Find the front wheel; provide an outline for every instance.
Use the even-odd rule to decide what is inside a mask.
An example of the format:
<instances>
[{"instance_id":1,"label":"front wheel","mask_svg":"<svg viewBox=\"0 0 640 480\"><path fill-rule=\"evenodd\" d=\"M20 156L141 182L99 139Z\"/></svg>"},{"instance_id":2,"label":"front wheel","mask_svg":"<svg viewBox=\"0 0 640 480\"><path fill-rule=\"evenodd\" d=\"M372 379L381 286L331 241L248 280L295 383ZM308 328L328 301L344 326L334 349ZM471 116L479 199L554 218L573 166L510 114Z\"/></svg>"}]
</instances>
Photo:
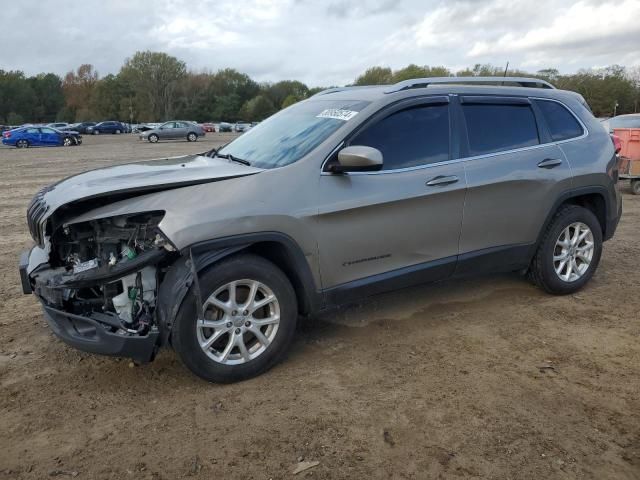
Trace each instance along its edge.
<instances>
[{"instance_id":1,"label":"front wheel","mask_svg":"<svg viewBox=\"0 0 640 480\"><path fill-rule=\"evenodd\" d=\"M98 135L99 133L99 131L98 130L94 130L93 133L94 135Z\"/></svg>"},{"instance_id":2,"label":"front wheel","mask_svg":"<svg viewBox=\"0 0 640 480\"><path fill-rule=\"evenodd\" d=\"M631 181L631 187L632 193L636 195L640 195L640 179L636 179Z\"/></svg>"},{"instance_id":3,"label":"front wheel","mask_svg":"<svg viewBox=\"0 0 640 480\"><path fill-rule=\"evenodd\" d=\"M547 228L532 262L529 273L531 279L540 287L550 293L560 295L574 293L585 285L593 275L598 266L602 251L602 228L598 220L592 212L586 208L574 205L568 205L563 207L557 212Z\"/></svg>"},{"instance_id":4,"label":"front wheel","mask_svg":"<svg viewBox=\"0 0 640 480\"><path fill-rule=\"evenodd\" d=\"M74 143L71 137L65 137L63 140L63 146L68 147L72 145Z\"/></svg>"},{"instance_id":5,"label":"front wheel","mask_svg":"<svg viewBox=\"0 0 640 480\"><path fill-rule=\"evenodd\" d=\"M152 134L148 136L148 141L151 143L157 143L159 139L158 135L154 134Z\"/></svg>"},{"instance_id":6,"label":"front wheel","mask_svg":"<svg viewBox=\"0 0 640 480\"><path fill-rule=\"evenodd\" d=\"M120 134L122 132L118 129L116 129L114 133L116 134Z\"/></svg>"},{"instance_id":7,"label":"front wheel","mask_svg":"<svg viewBox=\"0 0 640 480\"><path fill-rule=\"evenodd\" d=\"M224 260L207 270L199 279L203 304L203 318L199 319L196 307L196 297L192 289L180 308L172 332L172 345L184 363L193 373L211 382L226 383L247 379L263 373L282 359L288 348L294 335L297 318L297 301L292 285L282 271L272 263L261 257L247 254L234 256Z\"/></svg>"},{"instance_id":8,"label":"front wheel","mask_svg":"<svg viewBox=\"0 0 640 480\"><path fill-rule=\"evenodd\" d=\"M192 132L187 135L187 140L190 142L195 142L197 139L198 138L196 134Z\"/></svg>"}]
</instances>

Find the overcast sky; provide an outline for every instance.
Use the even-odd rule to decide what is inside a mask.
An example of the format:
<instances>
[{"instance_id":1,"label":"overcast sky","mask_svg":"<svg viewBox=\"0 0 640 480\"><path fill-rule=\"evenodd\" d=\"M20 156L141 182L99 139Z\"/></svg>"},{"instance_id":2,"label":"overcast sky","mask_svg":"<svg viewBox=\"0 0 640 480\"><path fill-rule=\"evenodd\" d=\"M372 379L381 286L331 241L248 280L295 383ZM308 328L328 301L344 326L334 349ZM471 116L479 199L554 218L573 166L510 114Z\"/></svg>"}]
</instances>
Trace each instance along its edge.
<instances>
[{"instance_id":1,"label":"overcast sky","mask_svg":"<svg viewBox=\"0 0 640 480\"><path fill-rule=\"evenodd\" d=\"M531 0L231 0L162 0L146 1L124 0L85 0L70 2L32 0L8 1L2 5L0 36L0 69L18 69L30 74L47 71L63 74L83 63L92 63L101 75L117 72L126 58L138 50L164 51L185 61L191 70L214 70L231 67L247 73L260 82L296 78L312 86L340 85L351 82L369 66L378 65L399 68L411 63L446 66L456 70L477 63L505 64L532 71L552 66L564 72L616 63L629 66L640 64L640 0L611 1Z\"/></svg>"}]
</instances>

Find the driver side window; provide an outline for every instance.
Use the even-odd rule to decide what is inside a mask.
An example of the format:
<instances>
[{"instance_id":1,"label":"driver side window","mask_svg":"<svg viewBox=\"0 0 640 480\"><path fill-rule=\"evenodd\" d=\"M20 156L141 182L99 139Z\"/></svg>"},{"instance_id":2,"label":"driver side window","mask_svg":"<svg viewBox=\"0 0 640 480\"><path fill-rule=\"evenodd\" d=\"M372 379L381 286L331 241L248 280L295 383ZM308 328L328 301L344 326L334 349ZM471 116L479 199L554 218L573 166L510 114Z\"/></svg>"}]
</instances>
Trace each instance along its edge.
<instances>
[{"instance_id":1,"label":"driver side window","mask_svg":"<svg viewBox=\"0 0 640 480\"><path fill-rule=\"evenodd\" d=\"M384 159L383 170L392 170L417 166L449 160L449 109L448 104L431 104L412 107L393 113L372 125L356 135L348 144L355 146L359 145L372 147L381 151Z\"/></svg>"}]
</instances>

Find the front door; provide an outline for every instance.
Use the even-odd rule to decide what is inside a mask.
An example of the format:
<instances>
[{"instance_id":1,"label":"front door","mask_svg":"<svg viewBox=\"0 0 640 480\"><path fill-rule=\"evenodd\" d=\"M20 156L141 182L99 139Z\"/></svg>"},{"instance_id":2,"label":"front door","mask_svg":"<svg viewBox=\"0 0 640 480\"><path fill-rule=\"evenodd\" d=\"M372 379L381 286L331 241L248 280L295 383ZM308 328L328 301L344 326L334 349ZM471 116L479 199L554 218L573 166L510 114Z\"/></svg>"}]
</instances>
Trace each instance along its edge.
<instances>
[{"instance_id":1,"label":"front door","mask_svg":"<svg viewBox=\"0 0 640 480\"><path fill-rule=\"evenodd\" d=\"M383 153L383 171L337 174L323 173L320 179L317 233L322 282L329 295L336 295L329 301L340 301L343 294L354 290L365 295L429 280L437 280L450 275L455 267L465 194L465 176L462 164L453 160L450 151L450 127L448 97L440 97L405 107L401 105L379 115L347 141L347 145L364 145L376 148Z\"/></svg>"},{"instance_id":2,"label":"front door","mask_svg":"<svg viewBox=\"0 0 640 480\"><path fill-rule=\"evenodd\" d=\"M52 145L59 145L62 143L61 139L61 135L54 130L48 127L44 127L40 129L40 144L49 146Z\"/></svg>"}]
</instances>

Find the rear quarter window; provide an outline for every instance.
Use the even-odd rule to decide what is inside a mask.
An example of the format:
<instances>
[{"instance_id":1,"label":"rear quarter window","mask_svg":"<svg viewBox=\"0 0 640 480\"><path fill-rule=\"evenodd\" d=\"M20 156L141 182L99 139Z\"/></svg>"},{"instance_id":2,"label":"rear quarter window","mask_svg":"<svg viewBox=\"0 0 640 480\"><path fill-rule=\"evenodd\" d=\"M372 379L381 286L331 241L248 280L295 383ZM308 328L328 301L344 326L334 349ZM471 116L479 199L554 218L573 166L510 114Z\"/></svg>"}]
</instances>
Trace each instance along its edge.
<instances>
[{"instance_id":1,"label":"rear quarter window","mask_svg":"<svg viewBox=\"0 0 640 480\"><path fill-rule=\"evenodd\" d=\"M546 100L535 100L536 104L539 108L544 118L553 141L560 141L578 137L584 133L583 128L573 115L568 109L558 102Z\"/></svg>"},{"instance_id":2,"label":"rear quarter window","mask_svg":"<svg viewBox=\"0 0 640 480\"><path fill-rule=\"evenodd\" d=\"M535 116L529 104L500 104L470 103L462 105L467 128L469 150L469 154L473 156L499 152L537 145L540 144Z\"/></svg>"}]
</instances>

